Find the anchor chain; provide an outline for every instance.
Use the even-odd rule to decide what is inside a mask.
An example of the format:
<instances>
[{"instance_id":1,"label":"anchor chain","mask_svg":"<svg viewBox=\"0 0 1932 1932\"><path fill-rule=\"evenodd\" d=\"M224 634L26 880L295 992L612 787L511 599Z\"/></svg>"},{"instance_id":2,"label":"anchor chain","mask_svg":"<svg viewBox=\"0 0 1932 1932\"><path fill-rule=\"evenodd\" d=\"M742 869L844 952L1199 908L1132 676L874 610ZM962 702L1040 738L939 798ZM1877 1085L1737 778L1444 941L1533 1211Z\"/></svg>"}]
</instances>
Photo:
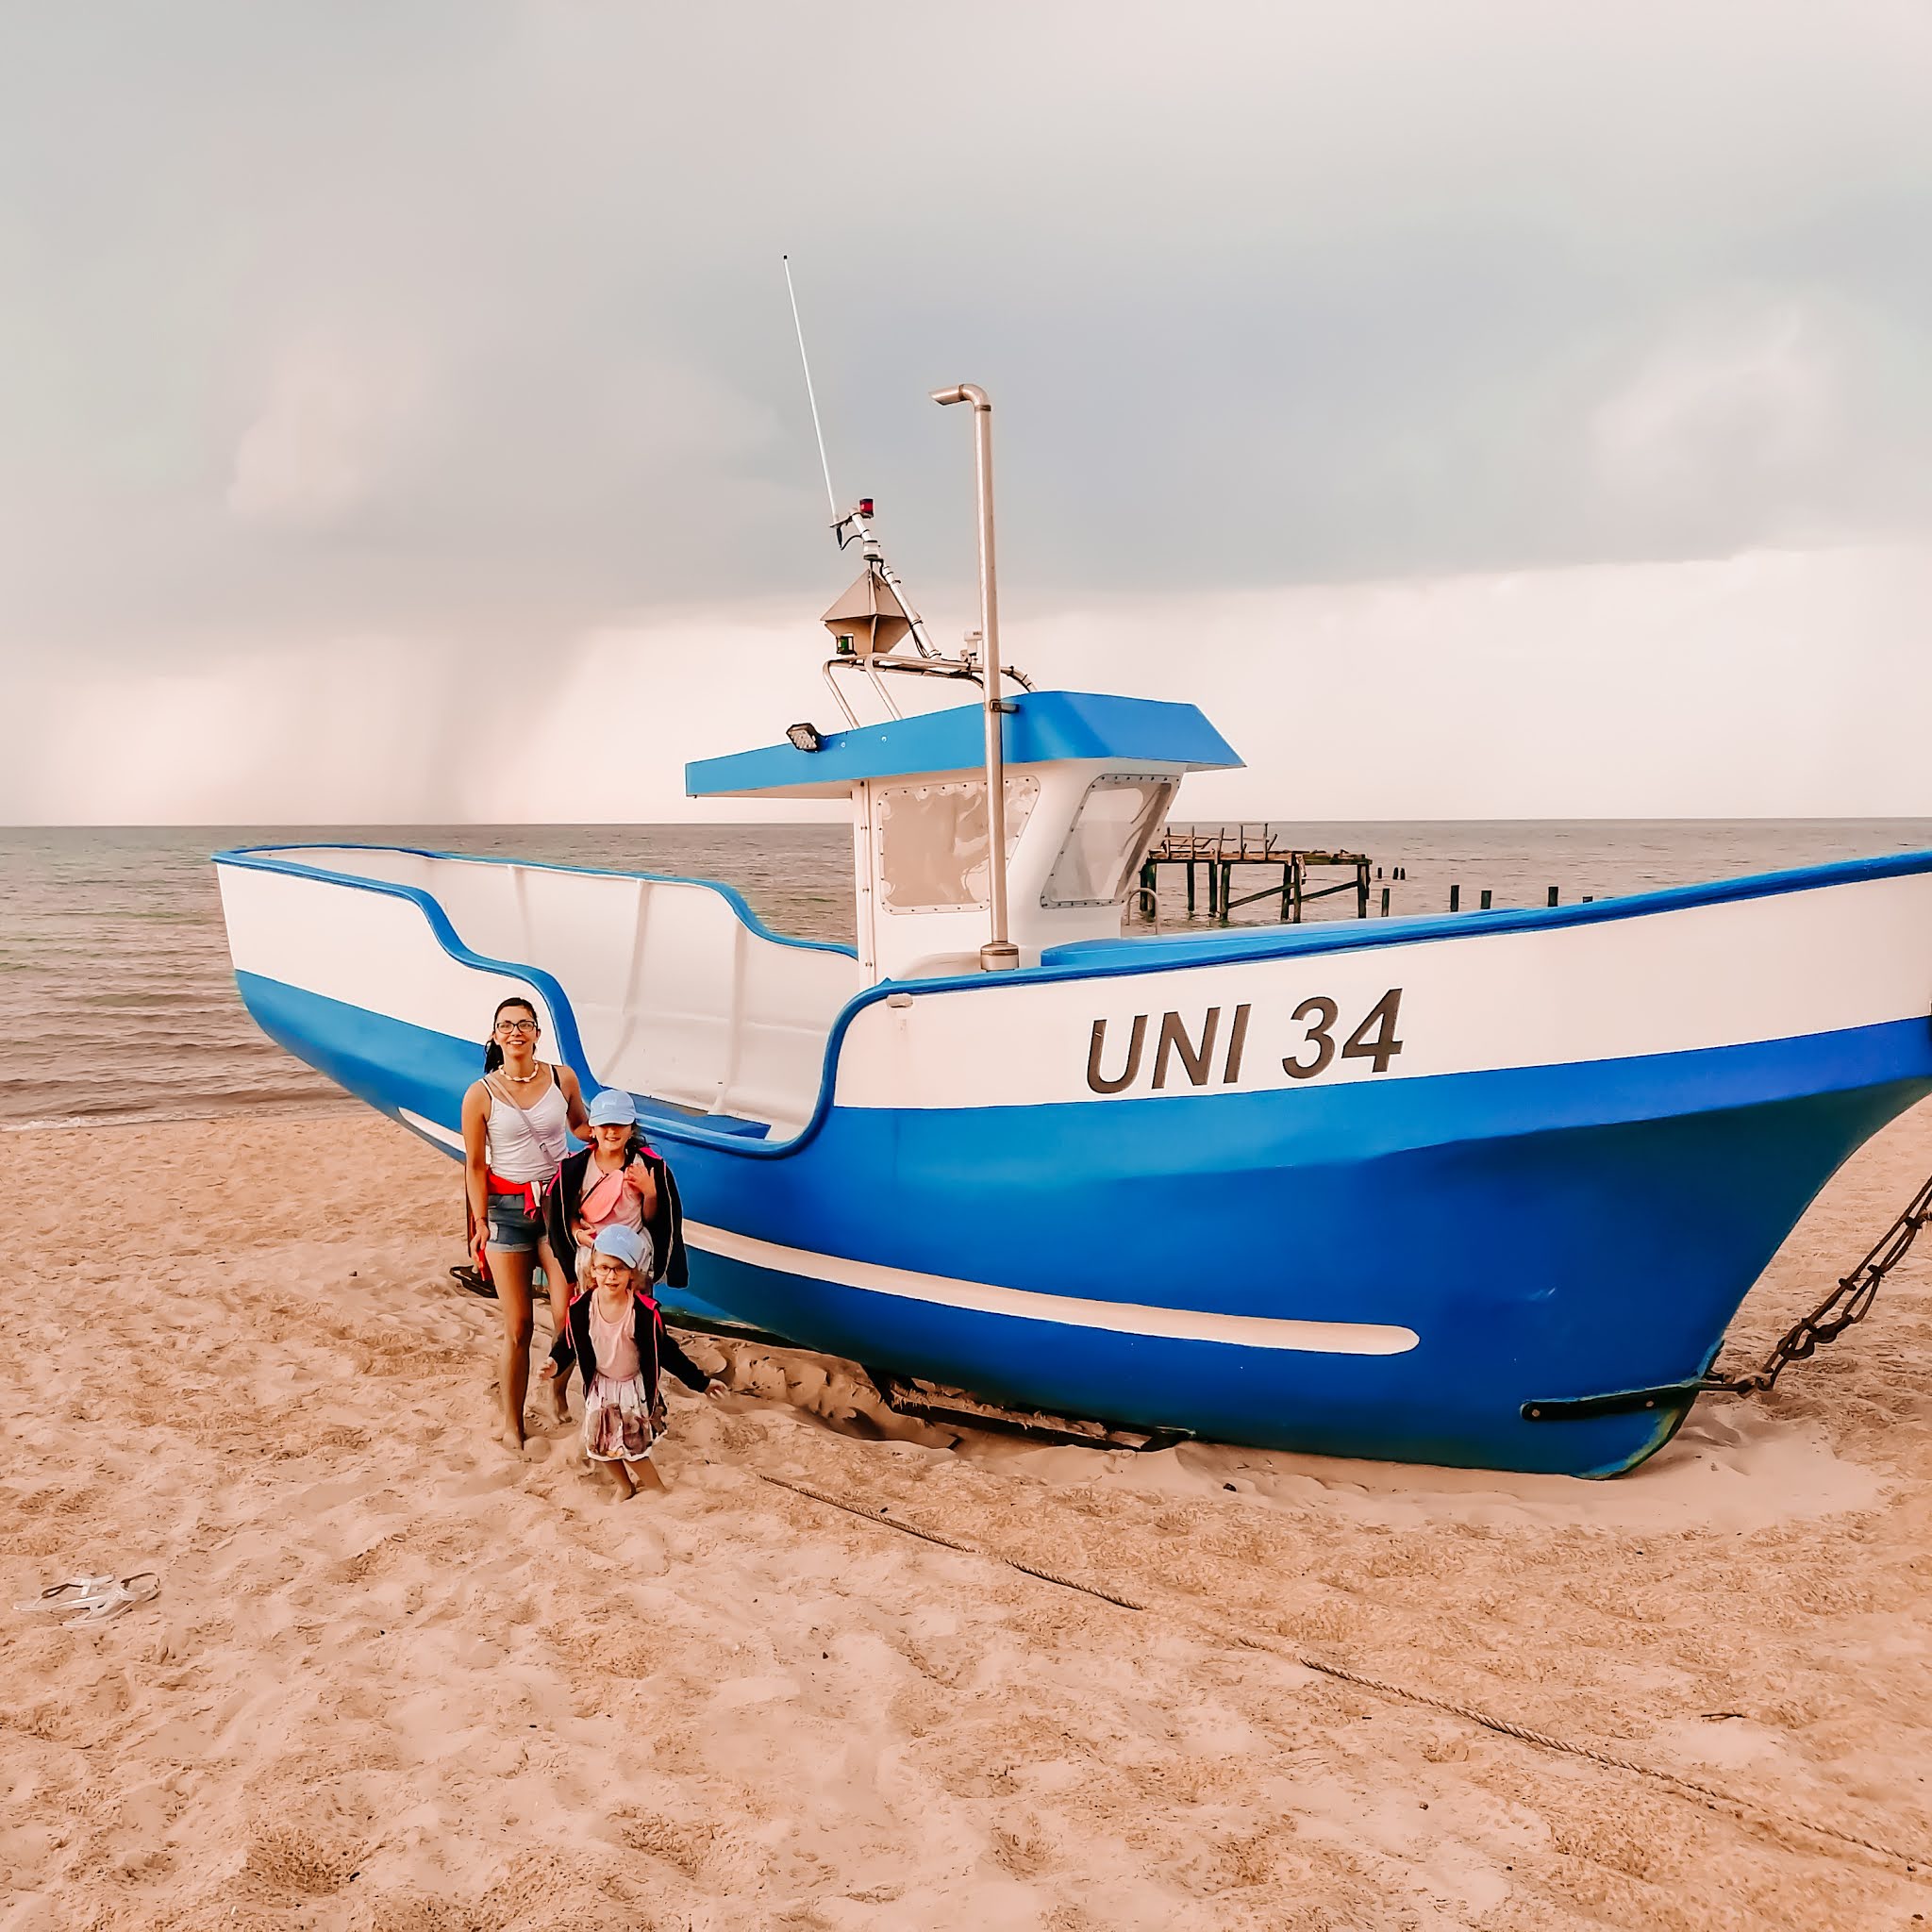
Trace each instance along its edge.
<instances>
[{"instance_id":1,"label":"anchor chain","mask_svg":"<svg viewBox=\"0 0 1932 1932\"><path fill-rule=\"evenodd\" d=\"M1851 1274L1840 1279L1834 1291L1786 1332L1757 1369L1729 1376L1711 1370L1701 1380L1704 1391L1743 1395L1770 1391L1789 1362L1808 1358L1821 1344L1830 1343L1869 1314L1883 1280L1909 1251L1921 1228L1932 1218L1932 1178L1928 1178L1900 1215Z\"/></svg>"}]
</instances>

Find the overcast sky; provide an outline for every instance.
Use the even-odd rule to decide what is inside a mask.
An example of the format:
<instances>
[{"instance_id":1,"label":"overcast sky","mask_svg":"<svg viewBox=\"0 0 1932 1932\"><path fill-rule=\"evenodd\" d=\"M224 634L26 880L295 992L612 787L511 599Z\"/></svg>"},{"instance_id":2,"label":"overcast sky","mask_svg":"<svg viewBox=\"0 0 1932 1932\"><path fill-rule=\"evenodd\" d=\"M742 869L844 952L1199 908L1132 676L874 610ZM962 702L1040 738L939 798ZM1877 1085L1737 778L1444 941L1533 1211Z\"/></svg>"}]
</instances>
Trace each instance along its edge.
<instances>
[{"instance_id":1,"label":"overcast sky","mask_svg":"<svg viewBox=\"0 0 1932 1932\"><path fill-rule=\"evenodd\" d=\"M824 708L815 616L841 588L777 257L792 253L841 495L876 494L891 549L945 638L970 620L971 473L967 424L924 400L933 384L976 379L995 396L1008 655L1044 679L1198 698L1253 767L1188 793L1205 809L1358 815L1932 811L1923 728L1932 679L1932 9L1914 4L1241 4L805 5L98 4L0 0L0 650L18 741L0 766L0 821L580 817L575 764L603 741L610 818L673 816L682 759L768 739Z\"/></svg>"}]
</instances>

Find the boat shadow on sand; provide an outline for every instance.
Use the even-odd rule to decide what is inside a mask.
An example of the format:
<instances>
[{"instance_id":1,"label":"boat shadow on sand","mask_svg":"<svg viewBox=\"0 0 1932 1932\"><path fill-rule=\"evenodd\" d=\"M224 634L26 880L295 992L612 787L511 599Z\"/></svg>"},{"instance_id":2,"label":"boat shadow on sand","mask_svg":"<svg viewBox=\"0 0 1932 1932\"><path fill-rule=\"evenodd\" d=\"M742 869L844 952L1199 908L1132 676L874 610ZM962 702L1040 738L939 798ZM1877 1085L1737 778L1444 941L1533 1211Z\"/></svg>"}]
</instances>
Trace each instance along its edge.
<instances>
[{"instance_id":1,"label":"boat shadow on sand","mask_svg":"<svg viewBox=\"0 0 1932 1932\"><path fill-rule=\"evenodd\" d=\"M1666 1449L1614 1484L1570 1476L1348 1459L1194 1441L1149 1449L1032 1441L1002 1430L902 1413L891 1405L865 1368L836 1357L707 1333L691 1337L692 1352L724 1372L734 1393L755 1399L774 1434L800 1427L883 1444L932 1462L951 1460L1061 1488L1127 1491L1302 1513L1314 1510L1391 1528L1441 1524L1734 1534L1874 1507L1887 1493L1882 1474L1838 1453L1824 1426L1757 1405L1700 1405Z\"/></svg>"}]
</instances>

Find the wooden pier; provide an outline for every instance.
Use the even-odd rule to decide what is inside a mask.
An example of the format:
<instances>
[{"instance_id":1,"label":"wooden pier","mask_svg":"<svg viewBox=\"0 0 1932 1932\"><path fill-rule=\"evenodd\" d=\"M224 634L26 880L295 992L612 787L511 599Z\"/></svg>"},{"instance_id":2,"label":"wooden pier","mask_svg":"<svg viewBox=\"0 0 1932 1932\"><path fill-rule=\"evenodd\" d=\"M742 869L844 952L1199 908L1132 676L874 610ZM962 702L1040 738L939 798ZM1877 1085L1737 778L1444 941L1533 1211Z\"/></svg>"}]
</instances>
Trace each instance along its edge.
<instances>
[{"instance_id":1,"label":"wooden pier","mask_svg":"<svg viewBox=\"0 0 1932 1932\"><path fill-rule=\"evenodd\" d=\"M1185 866L1187 910L1191 916L1197 908L1197 869L1206 868L1208 916L1225 924L1233 908L1278 896L1282 923L1301 923L1307 903L1340 893L1354 892L1357 918L1369 917L1371 859L1362 853L1295 848L1279 842L1267 824L1241 824L1211 830L1167 828L1141 868L1136 904L1151 913L1157 907L1160 866ZM1280 882L1234 897L1234 874L1237 867L1261 867L1279 871ZM1353 875L1336 884L1310 888L1308 875L1316 868L1348 868Z\"/></svg>"}]
</instances>

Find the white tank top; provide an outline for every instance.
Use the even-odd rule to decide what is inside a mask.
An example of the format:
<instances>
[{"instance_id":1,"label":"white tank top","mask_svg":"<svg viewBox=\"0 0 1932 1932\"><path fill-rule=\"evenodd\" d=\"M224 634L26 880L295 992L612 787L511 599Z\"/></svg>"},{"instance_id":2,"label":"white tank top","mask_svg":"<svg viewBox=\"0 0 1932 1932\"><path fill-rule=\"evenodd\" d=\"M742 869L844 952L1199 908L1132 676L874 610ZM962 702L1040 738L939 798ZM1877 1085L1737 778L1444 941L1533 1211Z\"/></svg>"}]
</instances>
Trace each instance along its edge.
<instances>
[{"instance_id":1,"label":"white tank top","mask_svg":"<svg viewBox=\"0 0 1932 1932\"><path fill-rule=\"evenodd\" d=\"M491 1104L487 1126L487 1156L489 1171L510 1182L547 1183L557 1172L568 1147L568 1107L554 1071L550 1086L526 1108L500 1094L493 1081L485 1081Z\"/></svg>"}]
</instances>

